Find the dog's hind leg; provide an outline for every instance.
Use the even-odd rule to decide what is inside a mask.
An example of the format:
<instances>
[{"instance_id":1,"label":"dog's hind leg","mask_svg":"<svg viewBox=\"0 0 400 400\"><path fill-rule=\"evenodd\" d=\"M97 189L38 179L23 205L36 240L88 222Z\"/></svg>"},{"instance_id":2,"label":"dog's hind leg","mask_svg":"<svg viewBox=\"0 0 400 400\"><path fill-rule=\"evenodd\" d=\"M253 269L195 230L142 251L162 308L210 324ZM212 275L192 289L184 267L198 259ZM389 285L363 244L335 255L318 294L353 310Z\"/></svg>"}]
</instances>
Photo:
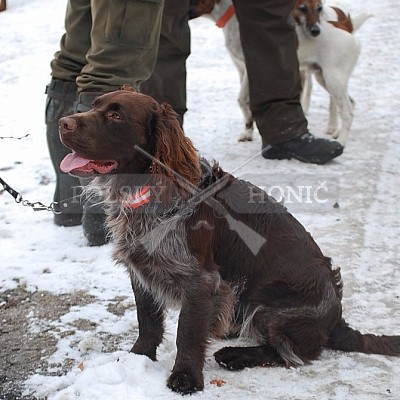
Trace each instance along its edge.
<instances>
[{"instance_id":1,"label":"dog's hind leg","mask_svg":"<svg viewBox=\"0 0 400 400\"><path fill-rule=\"evenodd\" d=\"M231 370L240 370L249 367L283 365L285 364L282 359L272 347L267 344L253 347L225 347L215 353L214 356L217 363L224 368Z\"/></svg>"},{"instance_id":2,"label":"dog's hind leg","mask_svg":"<svg viewBox=\"0 0 400 400\"><path fill-rule=\"evenodd\" d=\"M326 133L332 137L336 137L338 126L338 109L335 102L334 98L331 96L329 98L329 115Z\"/></svg>"},{"instance_id":3,"label":"dog's hind leg","mask_svg":"<svg viewBox=\"0 0 400 400\"><path fill-rule=\"evenodd\" d=\"M325 331L321 326L320 313L316 308L310 308L276 309L259 307L242 325L255 335L262 344L255 347L227 347L217 351L214 355L218 364L230 370L236 370L248 367L276 365L297 366L305 364L318 357L328 337Z\"/></svg>"},{"instance_id":4,"label":"dog's hind leg","mask_svg":"<svg viewBox=\"0 0 400 400\"><path fill-rule=\"evenodd\" d=\"M339 129L332 133L332 137L333 137L344 146L349 132L350 131L353 118L353 105L350 98L346 92L342 94L333 94L332 96L339 112L341 119L341 124Z\"/></svg>"},{"instance_id":5,"label":"dog's hind leg","mask_svg":"<svg viewBox=\"0 0 400 400\"><path fill-rule=\"evenodd\" d=\"M344 145L348 134L350 130L353 118L353 105L350 97L347 92L347 81L344 81L340 76L336 76L335 70L325 71L320 76L316 75L318 82L326 89L330 96L329 115L329 119L327 133ZM339 129L337 115L338 111L341 118L341 124Z\"/></svg>"},{"instance_id":6,"label":"dog's hind leg","mask_svg":"<svg viewBox=\"0 0 400 400\"><path fill-rule=\"evenodd\" d=\"M327 126L326 130L326 134L335 138L337 137L338 123L338 109L335 102L334 98L331 96L329 96L329 114Z\"/></svg>"}]
</instances>

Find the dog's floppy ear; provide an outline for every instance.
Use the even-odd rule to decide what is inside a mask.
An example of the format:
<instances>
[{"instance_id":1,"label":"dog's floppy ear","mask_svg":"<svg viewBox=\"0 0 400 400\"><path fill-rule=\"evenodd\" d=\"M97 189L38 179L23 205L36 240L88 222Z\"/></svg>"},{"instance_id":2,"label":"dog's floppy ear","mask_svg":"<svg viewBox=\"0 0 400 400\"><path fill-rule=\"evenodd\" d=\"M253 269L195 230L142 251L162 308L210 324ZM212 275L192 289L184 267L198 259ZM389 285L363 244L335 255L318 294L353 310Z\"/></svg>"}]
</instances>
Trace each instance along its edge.
<instances>
[{"instance_id":1,"label":"dog's floppy ear","mask_svg":"<svg viewBox=\"0 0 400 400\"><path fill-rule=\"evenodd\" d=\"M177 118L177 115L170 105L165 103L160 105L156 113L152 128L156 137L155 152L155 158L165 165L164 168L157 163L153 162L153 173L166 176L170 180L185 190L189 194L185 181L180 182L178 175L182 177L193 185L197 185L201 177L201 173L198 155L190 139L185 136ZM176 172L175 176L172 171Z\"/></svg>"}]
</instances>

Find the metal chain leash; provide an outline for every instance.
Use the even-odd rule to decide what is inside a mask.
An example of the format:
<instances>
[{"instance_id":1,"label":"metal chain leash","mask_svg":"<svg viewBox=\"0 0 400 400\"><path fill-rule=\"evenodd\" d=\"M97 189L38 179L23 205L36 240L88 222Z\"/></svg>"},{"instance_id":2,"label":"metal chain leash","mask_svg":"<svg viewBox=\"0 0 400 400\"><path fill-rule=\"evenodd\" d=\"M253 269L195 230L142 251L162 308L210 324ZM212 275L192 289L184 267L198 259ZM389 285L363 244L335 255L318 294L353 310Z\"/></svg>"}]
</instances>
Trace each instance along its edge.
<instances>
[{"instance_id":1,"label":"metal chain leash","mask_svg":"<svg viewBox=\"0 0 400 400\"><path fill-rule=\"evenodd\" d=\"M29 134L26 134L26 135L18 137L10 136L0 136L0 139L9 139L20 140L25 138L29 136Z\"/></svg>"},{"instance_id":2,"label":"metal chain leash","mask_svg":"<svg viewBox=\"0 0 400 400\"><path fill-rule=\"evenodd\" d=\"M56 214L61 214L60 208L60 204L65 204L68 199L62 202L52 202L48 205L46 205L40 201L32 202L28 200L23 199L22 195L17 191L15 190L9 185L0 177L0 183L5 191L6 191L14 198L15 202L24 206L32 208L35 211L51 211Z\"/></svg>"},{"instance_id":3,"label":"metal chain leash","mask_svg":"<svg viewBox=\"0 0 400 400\"><path fill-rule=\"evenodd\" d=\"M5 191L6 191L14 198L15 202L24 206L32 208L35 211L51 211L56 214L61 214L62 212L60 210L61 206L67 207L67 202L74 199L79 196L64 200L61 202L52 202L48 205L46 205L40 201L32 202L28 200L23 199L22 195L17 191L15 190L9 185L0 177L0 183ZM25 138L29 136L29 134L19 137L11 136L0 136L0 139L11 139L20 140Z\"/></svg>"}]
</instances>

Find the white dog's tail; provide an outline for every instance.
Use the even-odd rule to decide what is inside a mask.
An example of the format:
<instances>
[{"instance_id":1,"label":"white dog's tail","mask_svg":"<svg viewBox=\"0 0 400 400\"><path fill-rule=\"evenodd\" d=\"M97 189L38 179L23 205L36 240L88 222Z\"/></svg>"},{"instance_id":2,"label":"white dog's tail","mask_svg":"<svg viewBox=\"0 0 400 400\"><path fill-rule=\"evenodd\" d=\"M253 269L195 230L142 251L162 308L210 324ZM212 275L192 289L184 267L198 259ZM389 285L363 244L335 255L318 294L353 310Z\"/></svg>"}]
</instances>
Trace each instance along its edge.
<instances>
[{"instance_id":1,"label":"white dog's tail","mask_svg":"<svg viewBox=\"0 0 400 400\"><path fill-rule=\"evenodd\" d=\"M354 31L356 31L363 25L366 20L373 16L372 14L364 13L361 14L355 17L351 17L353 28Z\"/></svg>"}]
</instances>

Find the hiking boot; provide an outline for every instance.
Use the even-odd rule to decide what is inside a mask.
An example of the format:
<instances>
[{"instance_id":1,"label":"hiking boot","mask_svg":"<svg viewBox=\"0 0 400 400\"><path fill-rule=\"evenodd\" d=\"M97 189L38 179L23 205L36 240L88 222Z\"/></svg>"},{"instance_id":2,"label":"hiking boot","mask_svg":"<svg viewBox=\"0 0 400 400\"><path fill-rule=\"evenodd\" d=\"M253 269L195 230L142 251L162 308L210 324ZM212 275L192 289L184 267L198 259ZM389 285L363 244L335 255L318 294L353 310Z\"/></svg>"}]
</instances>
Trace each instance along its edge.
<instances>
[{"instance_id":1,"label":"hiking boot","mask_svg":"<svg viewBox=\"0 0 400 400\"><path fill-rule=\"evenodd\" d=\"M58 122L60 118L74 113L74 107L77 94L77 87L75 82L69 82L56 79L53 78L48 86L46 86L46 95L47 93L45 114L46 132L47 143L50 156L55 173L56 179L56 184L53 201L59 203L69 199L67 206L63 207L61 214L54 214L54 223L59 226L75 226L81 224L82 212L82 206L80 202L81 186L79 179L68 174L63 173L60 169L60 161L71 151L63 145L60 139Z\"/></svg>"},{"instance_id":2,"label":"hiking boot","mask_svg":"<svg viewBox=\"0 0 400 400\"><path fill-rule=\"evenodd\" d=\"M324 164L342 154L344 147L339 142L332 140L321 138L317 138L307 131L301 135L284 143L270 145L263 151L262 156L267 159L289 159L294 158L302 162L317 164Z\"/></svg>"},{"instance_id":3,"label":"hiking boot","mask_svg":"<svg viewBox=\"0 0 400 400\"><path fill-rule=\"evenodd\" d=\"M53 220L55 225L67 227L70 227L80 225L82 222L82 213L61 213L59 214L55 214Z\"/></svg>"},{"instance_id":4,"label":"hiking boot","mask_svg":"<svg viewBox=\"0 0 400 400\"><path fill-rule=\"evenodd\" d=\"M101 246L105 244L109 241L105 224L105 214L101 212L101 214L89 212L84 212L82 219L83 232L89 246Z\"/></svg>"},{"instance_id":5,"label":"hiking boot","mask_svg":"<svg viewBox=\"0 0 400 400\"><path fill-rule=\"evenodd\" d=\"M98 194L93 192L89 194L84 193L82 196L83 211L82 224L83 232L89 246L100 246L106 244L108 240L106 225L106 215L103 206L103 198L100 193ZM82 186L86 186L90 183L91 179L85 178L80 179Z\"/></svg>"}]
</instances>

